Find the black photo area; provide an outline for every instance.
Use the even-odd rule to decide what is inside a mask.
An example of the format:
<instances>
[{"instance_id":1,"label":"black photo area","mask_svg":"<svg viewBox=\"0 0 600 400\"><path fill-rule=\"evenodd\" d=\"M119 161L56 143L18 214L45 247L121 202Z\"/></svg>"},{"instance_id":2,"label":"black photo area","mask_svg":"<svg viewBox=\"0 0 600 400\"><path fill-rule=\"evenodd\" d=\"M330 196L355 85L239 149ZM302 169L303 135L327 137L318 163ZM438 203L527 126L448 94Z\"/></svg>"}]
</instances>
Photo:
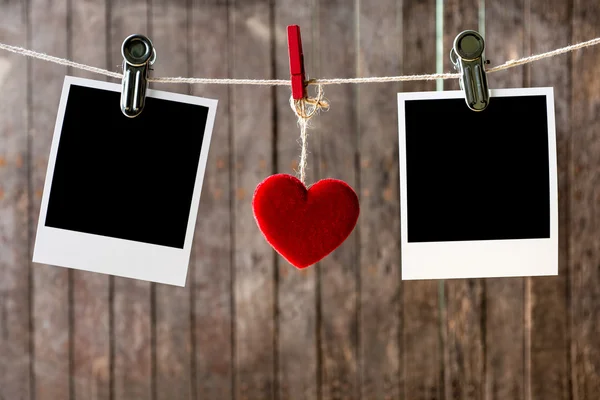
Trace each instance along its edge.
<instances>
[{"instance_id":1,"label":"black photo area","mask_svg":"<svg viewBox=\"0 0 600 400\"><path fill-rule=\"evenodd\" d=\"M45 226L183 249L208 111L207 107L148 97L142 114L132 119L125 117L120 110L120 93L75 85L71 85L64 117L50 194Z\"/></svg>"},{"instance_id":2,"label":"black photo area","mask_svg":"<svg viewBox=\"0 0 600 400\"><path fill-rule=\"evenodd\" d=\"M481 112L470 111L463 99L410 100L405 102L406 129L407 217L408 242L484 241L489 240L550 238L550 190L547 111L546 96L521 96L517 97L493 97L487 109Z\"/></svg>"}]
</instances>

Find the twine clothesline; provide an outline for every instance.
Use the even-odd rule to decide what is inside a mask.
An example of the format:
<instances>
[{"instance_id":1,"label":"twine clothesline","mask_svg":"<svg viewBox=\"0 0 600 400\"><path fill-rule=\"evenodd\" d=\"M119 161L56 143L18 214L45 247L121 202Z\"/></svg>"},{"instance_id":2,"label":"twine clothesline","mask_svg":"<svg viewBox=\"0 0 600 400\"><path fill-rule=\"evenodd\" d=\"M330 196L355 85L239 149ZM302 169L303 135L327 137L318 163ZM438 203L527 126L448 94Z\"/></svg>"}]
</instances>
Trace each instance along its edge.
<instances>
[{"instance_id":1,"label":"twine clothesline","mask_svg":"<svg viewBox=\"0 0 600 400\"><path fill-rule=\"evenodd\" d=\"M455 79L459 78L459 73L440 73L436 74L407 75L393 76L348 78L314 79L306 83L309 85L315 85L375 83L430 80L445 79ZM250 79L216 78L157 77L148 79L150 82L161 83L204 84L245 85L278 86L292 85L289 79ZM119 79L124 76L120 73L79 63L63 58L53 56L16 46L0 43L0 49L25 56L99 74ZM537 61L594 45L600 44L600 37L535 55L509 61L486 70L487 73L492 73Z\"/></svg>"},{"instance_id":2,"label":"twine clothesline","mask_svg":"<svg viewBox=\"0 0 600 400\"><path fill-rule=\"evenodd\" d=\"M300 100L290 99L290 105L297 117L301 132L301 153L299 165L300 182L305 183L305 172L307 164L307 133L309 120L321 110L326 110L329 105L323 94L323 85L351 83L349 84L395 82L446 79L459 79L459 73L439 73L433 74L348 78L316 79L307 80L306 85L317 85L317 97L306 97ZM291 85L290 80L276 79L247 79L213 78L159 77L149 79L150 82L159 83L206 84L241 85L281 86ZM122 79L123 74L79 63L66 59L49 55L20 47L0 43L0 49L25 56L115 78ZM594 39L531 56L509 61L486 70L487 73L493 73L576 50L595 45L600 44L600 37Z\"/></svg>"}]
</instances>

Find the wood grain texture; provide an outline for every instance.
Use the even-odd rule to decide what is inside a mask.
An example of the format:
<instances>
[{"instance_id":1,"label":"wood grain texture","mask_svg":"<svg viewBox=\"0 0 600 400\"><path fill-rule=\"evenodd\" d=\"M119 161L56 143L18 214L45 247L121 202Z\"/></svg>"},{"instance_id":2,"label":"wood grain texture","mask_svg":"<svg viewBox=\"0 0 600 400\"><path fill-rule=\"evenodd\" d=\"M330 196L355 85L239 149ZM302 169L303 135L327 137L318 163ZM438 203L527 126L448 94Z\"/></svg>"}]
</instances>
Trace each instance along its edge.
<instances>
[{"instance_id":1,"label":"wood grain texture","mask_svg":"<svg viewBox=\"0 0 600 400\"><path fill-rule=\"evenodd\" d=\"M157 400L178 399L184 400L192 398L192 378L191 374L192 356L190 306L190 285L179 287L161 284L154 284L155 294L155 360L156 370L155 383ZM150 5L150 37L157 50L157 61L153 68L156 75L169 76L189 76L190 72L188 54L189 44L188 37L187 0L151 0ZM190 86L181 84L150 85L155 89L171 92L189 94ZM190 132L191 135L199 132Z\"/></svg>"},{"instance_id":2,"label":"wood grain texture","mask_svg":"<svg viewBox=\"0 0 600 400\"><path fill-rule=\"evenodd\" d=\"M233 221L231 213L230 166L231 153L229 125L229 88L221 85L193 85L192 94L218 100L217 114L210 147L200 204L188 282L192 294L194 353L195 394L197 399L210 400L230 399L232 395L232 380L233 372L231 335L232 331L231 272L232 247L231 232ZM189 11L191 20L190 29L191 76L199 76L220 78L227 77L230 63L228 36L228 8L226 3L194 0Z\"/></svg>"},{"instance_id":3,"label":"wood grain texture","mask_svg":"<svg viewBox=\"0 0 600 400\"><path fill-rule=\"evenodd\" d=\"M274 339L275 316L274 303L275 294L274 279L274 253L260 233L254 219L251 204L253 193L257 185L273 171L272 160L273 149L272 90L268 87L244 86L232 86L231 91L231 112L233 135L233 162L232 169L233 181L234 253L235 276L234 281L235 313L235 399L271 399L275 396ZM240 1L232 2L229 22L232 57L232 76L250 78L264 78L272 75L270 18L271 12L268 0Z\"/></svg>"},{"instance_id":4,"label":"wood grain texture","mask_svg":"<svg viewBox=\"0 0 600 400\"><path fill-rule=\"evenodd\" d=\"M150 283L126 278L114 277L113 300L112 312L113 316L113 359L112 386L114 400L151 399L153 387L152 328L152 319ZM148 35L148 6L146 0L109 0L108 5L109 25L108 40L109 69L116 71L122 71L122 63L121 46L124 39L131 34L137 33Z\"/></svg>"},{"instance_id":5,"label":"wood grain texture","mask_svg":"<svg viewBox=\"0 0 600 400\"><path fill-rule=\"evenodd\" d=\"M447 343L448 360L445 366L446 379L445 383L446 399L480 399L484 396L485 367L484 351L485 341L481 317L484 295L483 285L475 279L447 282Z\"/></svg>"},{"instance_id":6,"label":"wood grain texture","mask_svg":"<svg viewBox=\"0 0 600 400\"><path fill-rule=\"evenodd\" d=\"M30 308L30 292L29 288L30 264L28 229L29 220L28 207L30 202L28 188L28 169L26 164L28 159L27 102L27 60L17 55L0 54L0 83L5 101L0 101L0 399L26 400L30 398L31 371L30 356L30 332L29 328ZM3 3L0 7L0 42L21 46L27 46L27 28L26 9L21 1L16 0Z\"/></svg>"},{"instance_id":7,"label":"wood grain texture","mask_svg":"<svg viewBox=\"0 0 600 400\"><path fill-rule=\"evenodd\" d=\"M485 295L485 285L483 280L466 279L445 280L445 327L447 334L445 377L445 392L446 400L465 399L479 399L484 397L485 367L485 322L483 318ZM479 24L478 17L479 5L477 0L452 0L444 3L444 71L453 71L449 56L455 36L467 29L479 30ZM455 90L459 88L457 80L446 80L444 84L444 90Z\"/></svg>"},{"instance_id":8,"label":"wood grain texture","mask_svg":"<svg viewBox=\"0 0 600 400\"><path fill-rule=\"evenodd\" d=\"M110 396L110 322L109 276L83 271L71 270L72 286L72 353L72 392L75 399L109 400ZM71 2L70 51L70 58L83 61L94 66L107 67L106 32L106 0L84 0ZM78 71L69 71L70 75L103 80L99 75ZM94 47L89 45L95 43Z\"/></svg>"},{"instance_id":9,"label":"wood grain texture","mask_svg":"<svg viewBox=\"0 0 600 400\"><path fill-rule=\"evenodd\" d=\"M440 332L440 319L438 281L402 281L402 304L403 376L404 390L402 398L420 400L443 400L443 356ZM415 74L428 73L436 69L436 35L435 16L436 4L435 0L423 0L425 1L403 3L403 29L402 74ZM402 91L406 92L435 90L435 81L405 82L402 86Z\"/></svg>"},{"instance_id":10,"label":"wood grain texture","mask_svg":"<svg viewBox=\"0 0 600 400\"><path fill-rule=\"evenodd\" d=\"M400 88L399 84L382 85L362 85L357 88L357 108L359 133L360 171L360 189L361 221L358 233L360 250L360 295L359 336L361 389L363 398L391 399L400 397L402 372L401 347L402 294L400 284L400 250L399 246L400 222L398 149L397 109L397 94ZM359 2L358 17L358 76L374 76L397 75L401 73L401 58L392 55L401 54L404 37L401 21L402 15L402 2L395 0L378 1L377 8L366 2Z\"/></svg>"},{"instance_id":11,"label":"wood grain texture","mask_svg":"<svg viewBox=\"0 0 600 400\"><path fill-rule=\"evenodd\" d=\"M361 215L354 231L342 245L317 265L320 277L321 321L320 335L322 358L321 392L323 400L336 399L357 399L361 397L360 375L358 309L359 303L359 231L363 219ZM356 106L356 87L352 85L332 86L325 87L325 95L331 102L330 110L313 119L319 148L319 178L333 178L343 180L360 194L359 175L357 167L358 155L358 132ZM317 31L319 64L315 72L320 77L356 76L356 63L356 49L357 45L355 8L342 1L328 1L318 3Z\"/></svg>"},{"instance_id":12,"label":"wood grain texture","mask_svg":"<svg viewBox=\"0 0 600 400\"><path fill-rule=\"evenodd\" d=\"M600 248L598 240L600 233L600 194L597 190L600 186L600 83L598 77L600 72L600 48L595 47L572 54L571 158L572 162L570 174L570 258L569 262L570 272L571 350L570 365L573 400L579 400L596 398L600 392L600 309ZM573 43L600 36L600 27L597 22L600 17L600 4L596 2L575 0L573 10Z\"/></svg>"},{"instance_id":13,"label":"wood grain texture","mask_svg":"<svg viewBox=\"0 0 600 400\"><path fill-rule=\"evenodd\" d=\"M472 30L479 31L479 0L449 0L443 2L443 49L442 56L443 58L444 72L456 72L450 61L449 53L452 48L454 40L459 33L466 30ZM449 79L444 81L444 90L460 90L458 79Z\"/></svg>"},{"instance_id":14,"label":"wood grain texture","mask_svg":"<svg viewBox=\"0 0 600 400\"><path fill-rule=\"evenodd\" d=\"M278 357L279 399L316 399L318 391L318 359L317 276L318 266L313 266L302 270L298 270L281 257L277 256L279 280L278 299ZM313 1L307 0L284 0L275 2L275 18L274 33L276 77L286 79L290 78L286 27L293 24L300 25L307 76L313 76L316 72L313 67L316 62L314 52L314 40L311 23L316 14ZM291 92L289 87L279 87L275 89L277 118L277 172L295 175L298 170L300 150L300 133L297 123L297 119L289 104ZM317 143L322 132L316 129L311 129L308 134L308 153L306 183L310 185L319 180ZM321 119L319 114L315 119Z\"/></svg>"},{"instance_id":15,"label":"wood grain texture","mask_svg":"<svg viewBox=\"0 0 600 400\"><path fill-rule=\"evenodd\" d=\"M0 85L5 101L0 101L0 400L59 399L316 399L401 398L421 400L485 399L490 400L594 400L600 392L600 273L598 267L598 193L599 179L600 48L591 48L490 75L490 87L554 86L559 174L559 277L445 281L445 297L438 298L438 281L399 281L396 91L435 90L435 82L324 87L332 109L314 118L309 135L308 184L327 177L344 179L358 191L362 209L358 228L343 246L318 265L299 272L274 253L261 236L252 216L251 197L256 185L275 170L290 173L297 167L299 130L288 104L289 87L159 85L155 88L220 99L196 230L189 278L185 289L156 286L156 309L152 308L150 283L40 265L29 267L50 145L65 68L3 52L0 56ZM308 75L313 78L429 73L435 71L435 0L359 2L300 0L176 0L0 0L0 42L19 45L119 72L122 40L131 33L149 34L159 51L154 76L285 78L289 76L285 26L294 23L301 25ZM511 0L507 2L486 1L486 54L494 64L599 36L600 5L590 0ZM477 29L478 0L452 0L444 3L444 71L453 71L447 56L454 37L463 29ZM457 81L445 80L445 89L458 89ZM74 75L103 79L99 76L73 71ZM29 79L31 108L26 111Z\"/></svg>"},{"instance_id":16,"label":"wood grain texture","mask_svg":"<svg viewBox=\"0 0 600 400\"><path fill-rule=\"evenodd\" d=\"M485 318L485 398L491 400L513 400L524 399L525 392L524 313L525 302L524 293L524 278L496 278L485 280L485 307L482 311ZM524 8L524 0L512 0L503 2L486 2L485 17L485 33L486 57L494 59L495 65L510 59L515 59L525 54L523 44L525 39ZM514 88L523 86L523 68L516 68L489 75L488 82L490 88Z\"/></svg>"},{"instance_id":17,"label":"wood grain texture","mask_svg":"<svg viewBox=\"0 0 600 400\"><path fill-rule=\"evenodd\" d=\"M561 56L541 61L527 67L531 87L541 86L554 88L558 175L559 221L559 275L554 277L530 277L529 292L531 300L530 357L530 391L528 399L549 398L561 400L570 398L569 393L568 299L569 227L569 192L570 186L569 171L571 163L570 147L571 139L570 102L571 96L570 56ZM572 2L557 0L550 1L531 0L530 5L529 37L530 53L534 54L565 46L573 42L571 35Z\"/></svg>"},{"instance_id":18,"label":"wood grain texture","mask_svg":"<svg viewBox=\"0 0 600 400\"><path fill-rule=\"evenodd\" d=\"M67 269L37 264L33 266L33 302L35 399L68 399L70 395L70 336L71 332L69 320L69 273ZM32 201L30 211L31 229L37 228L41 202L53 134L66 68L48 63L32 61L30 73L31 96L29 113L30 123L30 157ZM67 17L68 9L66 0L48 2L44 0L32 0L29 5L29 17L30 45L32 49L62 57L67 57ZM30 231L31 243L34 243L35 231Z\"/></svg>"}]
</instances>

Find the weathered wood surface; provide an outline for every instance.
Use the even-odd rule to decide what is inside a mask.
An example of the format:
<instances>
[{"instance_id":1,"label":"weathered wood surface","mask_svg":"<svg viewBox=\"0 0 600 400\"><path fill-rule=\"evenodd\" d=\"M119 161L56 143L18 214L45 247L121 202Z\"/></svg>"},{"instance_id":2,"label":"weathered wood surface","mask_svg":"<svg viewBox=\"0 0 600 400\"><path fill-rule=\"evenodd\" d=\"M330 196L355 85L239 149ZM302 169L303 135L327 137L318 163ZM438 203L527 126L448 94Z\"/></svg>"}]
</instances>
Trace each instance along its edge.
<instances>
[{"instance_id":1,"label":"weathered wood surface","mask_svg":"<svg viewBox=\"0 0 600 400\"><path fill-rule=\"evenodd\" d=\"M156 400L180 399L185 400L192 398L192 372L191 319L190 285L179 287L164 285L154 285L154 336L155 348L154 352ZM192 41L188 40L189 15L186 0L153 0L149 3L150 9L150 24L149 35L157 49L157 61L160 53L160 60L168 60L167 63L156 64L156 68L161 65L160 72L170 76L189 76L191 72L189 54L189 46ZM170 84L159 89L171 92L189 94L191 88L187 85Z\"/></svg>"},{"instance_id":2,"label":"weathered wood surface","mask_svg":"<svg viewBox=\"0 0 600 400\"><path fill-rule=\"evenodd\" d=\"M524 294L525 278L497 278L485 280L483 305L481 309L485 358L484 375L484 392L486 398L497 400L523 400L525 395L524 386L525 364L524 341L524 314L527 313ZM496 66L505 60L517 58L521 54L525 54L526 28L523 0L511 0L503 2L490 2L486 4L484 21L485 26L486 54ZM523 68L499 72L489 77L489 85L493 88L512 88L524 86Z\"/></svg>"},{"instance_id":3,"label":"weathered wood surface","mask_svg":"<svg viewBox=\"0 0 600 400\"><path fill-rule=\"evenodd\" d=\"M147 282L115 277L113 281L112 294L112 325L111 339L112 343L111 358L112 371L111 378L112 395L115 400L148 399L155 394L155 367L153 355L155 352L153 330L153 309L151 305L151 285ZM126 37L133 33L149 34L148 5L145 0L109 0L108 5L109 26L108 35L109 69L118 71L122 69L121 44Z\"/></svg>"},{"instance_id":4,"label":"weathered wood surface","mask_svg":"<svg viewBox=\"0 0 600 400\"><path fill-rule=\"evenodd\" d=\"M299 272L271 250L259 234L249 205L255 185L274 172L294 173L299 155L299 131L288 103L288 87L156 85L160 89L219 99L218 113L209 156L187 285L177 288L40 265L31 266L31 254L56 111L66 68L1 52L0 58L0 201L0 399L336 399L510 399L595 400L600 392L600 289L597 204L600 91L600 49L592 48L491 75L489 87L554 86L559 174L560 260L559 277L400 282L398 173L396 92L435 89L435 82L329 86L324 89L332 108L311 120L307 184L329 176L346 180L360 194L361 214L356 230L342 247L316 266ZM0 1L0 42L28 47L116 71L120 70L122 40L131 33L149 34L159 51L154 74L211 77L284 78L289 77L285 26L301 25L308 77L368 76L435 72L436 60L436 0L386 0L371 4L365 1L85 0ZM444 1L442 38L444 71L452 70L447 55L455 35L465 29L478 29L484 17L487 54L494 64L599 36L600 4L590 0L485 2L477 0ZM459 88L456 82L444 81L445 90ZM73 75L105 79L85 73L70 71Z\"/></svg>"},{"instance_id":5,"label":"weathered wood surface","mask_svg":"<svg viewBox=\"0 0 600 400\"><path fill-rule=\"evenodd\" d=\"M569 354L569 291L568 287L570 270L569 265L570 252L569 245L571 211L569 208L572 201L570 190L574 182L569 175L572 163L580 156L573 156L570 148L572 141L578 134L572 130L574 121L571 123L571 55L542 61L526 68L530 86L552 86L554 90L555 114L557 142L558 186L559 210L559 275L555 277L540 277L530 278L528 287L530 324L528 328L529 340L526 347L530 356L528 361L529 368L527 400L550 398L558 400L588 398L580 395L571 397L569 390L571 376ZM533 54L565 46L574 42L577 38L570 38L572 11L570 2L559 0L531 0L529 4L529 52ZM589 68L597 74L599 66L585 62L585 68ZM591 124L584 129L591 129ZM580 295L575 293L574 299Z\"/></svg>"},{"instance_id":6,"label":"weathered wood surface","mask_svg":"<svg viewBox=\"0 0 600 400\"><path fill-rule=\"evenodd\" d=\"M402 294L400 284L400 253L398 248L400 229L398 149L397 118L389 118L397 114L396 95L401 85L362 85L356 88L356 112L358 120L358 141L361 220L358 232L359 262L358 266L359 274L359 369L362 398L398 398L401 392L402 360L401 336ZM387 55L400 54L404 37L402 27L397 21L402 15L402 4L394 0L379 1L378 8L364 1L357 10L358 41L356 76L397 75L402 73L400 57L386 57ZM380 223L387 220L385 226Z\"/></svg>"},{"instance_id":7,"label":"weathered wood surface","mask_svg":"<svg viewBox=\"0 0 600 400\"><path fill-rule=\"evenodd\" d=\"M315 399L320 391L319 345L320 341L318 337L321 321L317 312L318 303L318 269L310 268L299 271L278 255L275 262L278 269L277 343L279 399ZM288 0L275 2L275 30L274 28L275 75L279 77L289 75L289 63L286 26L294 24L300 25L307 72L310 77L316 74L317 59L314 52L318 41L316 26L311 25L311 21L318 15L310 0ZM293 174L298 171L300 144L296 117L289 106L290 92L288 87L275 88L276 114L276 156L277 172ZM310 129L308 136L308 164L306 177L307 185L318 181L318 145L321 132L316 129Z\"/></svg>"},{"instance_id":8,"label":"weathered wood surface","mask_svg":"<svg viewBox=\"0 0 600 400\"><path fill-rule=\"evenodd\" d=\"M26 90L28 79L28 61L18 55L0 54L0 85L5 99L10 97L10 101L0 101L0 398L22 400L29 399L31 395L31 375L30 284L30 257L28 232L30 197L28 167L29 136L28 131L28 94ZM28 46L27 33L28 24L26 7L20 0L14 0L0 5L0 41L22 46Z\"/></svg>"},{"instance_id":9,"label":"weathered wood surface","mask_svg":"<svg viewBox=\"0 0 600 400\"><path fill-rule=\"evenodd\" d=\"M71 332L72 334L70 297L72 271L62 268L53 268L37 264L32 268L32 321L33 349L32 353L34 377L33 386L33 397L39 400L69 398L71 392ZM30 244L34 242L45 179L51 141L66 68L62 66L31 61L28 78L31 91L28 110L30 143L29 156L31 203L29 209ZM29 3L29 45L36 50L67 58L69 52L68 5L66 0L58 0L50 2L43 0L34 0Z\"/></svg>"},{"instance_id":10,"label":"weathered wood surface","mask_svg":"<svg viewBox=\"0 0 600 400\"><path fill-rule=\"evenodd\" d=\"M212 137L196 230L188 283L191 291L192 312L193 392L195 398L210 400L232 399L233 360L232 355L232 243L231 232L233 221L231 210L231 179L230 168L232 159L230 120L230 90L227 86L197 85L192 88L192 94L203 97L218 99L216 121ZM190 12L189 39L191 43L189 48L191 64L190 75L220 78L228 76L231 64L229 48L223 45L227 40L230 29L227 23L230 10L226 2L213 2L201 0L194 0ZM221 46L224 51L213 51Z\"/></svg>"},{"instance_id":11,"label":"weathered wood surface","mask_svg":"<svg viewBox=\"0 0 600 400\"><path fill-rule=\"evenodd\" d=\"M402 324L401 328L403 365L401 370L404 389L401 398L419 400L443 400L443 342L440 330L441 317L438 293L439 285L438 281L406 281L402 283ZM436 65L436 4L435 0L428 0L417 2L405 2L403 10L403 33L402 74L417 74L423 71L435 71ZM403 83L401 90L406 91L432 91L437 88L434 81L416 81ZM396 238L398 244L400 238Z\"/></svg>"},{"instance_id":12,"label":"weathered wood surface","mask_svg":"<svg viewBox=\"0 0 600 400\"><path fill-rule=\"evenodd\" d=\"M320 308L321 312L320 339L322 359L321 388L322 400L357 399L361 396L359 341L360 335L358 324L360 272L359 268L360 252L359 247L361 216L355 230L342 245L317 265L320 282ZM358 149L358 136L357 89L354 85L327 86L325 94L328 99L336 99L329 111L315 118L314 126L318 143L319 177L342 179L359 193L361 189L357 163ZM316 24L318 43L317 57L319 63L315 73L322 77L355 76L357 71L357 54L356 9L341 1L327 1L317 4L318 18Z\"/></svg>"},{"instance_id":13,"label":"weathered wood surface","mask_svg":"<svg viewBox=\"0 0 600 400\"><path fill-rule=\"evenodd\" d=\"M110 277L84 271L72 270L71 275L71 322L72 326L71 349L72 368L71 372L72 396L76 398L88 398L102 400L110 400L110 353L111 349L110 324ZM112 69L108 64L106 36L107 28L107 3L103 0L86 0L72 3L70 10L71 34L69 57L73 59L85 60L91 64ZM69 74L92 79L99 78L88 72L69 70ZM90 46L90 43L97 43L97 46Z\"/></svg>"},{"instance_id":14,"label":"weathered wood surface","mask_svg":"<svg viewBox=\"0 0 600 400\"><path fill-rule=\"evenodd\" d=\"M569 190L569 255L568 266L569 286L568 291L570 323L570 382L573 400L585 399L597 397L600 392L600 285L600 248L599 244L600 230L600 195L597 190L600 183L600 81L600 49L596 47L572 55L571 63L571 132ZM587 37L600 37L600 28L597 22L600 17L600 5L596 2L576 0L573 5L573 41L580 41Z\"/></svg>"},{"instance_id":15,"label":"weathered wood surface","mask_svg":"<svg viewBox=\"0 0 600 400\"><path fill-rule=\"evenodd\" d=\"M485 296L485 280L467 279L456 279L445 281L445 305L442 310L442 317L444 325L442 331L446 340L444 351L445 355L445 399L453 399L476 400L484 397L485 369L485 335L486 323L484 318ZM469 29L479 31L479 0L451 0L444 3L443 37L444 41L444 71L453 70L449 57L449 53L456 35L460 32ZM450 82L444 81L444 90L458 90L458 82L454 80Z\"/></svg>"},{"instance_id":16,"label":"weathered wood surface","mask_svg":"<svg viewBox=\"0 0 600 400\"><path fill-rule=\"evenodd\" d=\"M234 396L238 399L274 399L276 395L275 358L275 315L276 284L273 252L257 230L251 207L252 196L256 185L273 172L273 100L271 87L241 86L231 86L230 111L232 131L232 196L234 275L233 279L234 313ZM231 62L231 75L249 78L264 78L272 75L272 33L270 26L273 11L268 0L243 1L237 0L232 3L229 18Z\"/></svg>"}]
</instances>

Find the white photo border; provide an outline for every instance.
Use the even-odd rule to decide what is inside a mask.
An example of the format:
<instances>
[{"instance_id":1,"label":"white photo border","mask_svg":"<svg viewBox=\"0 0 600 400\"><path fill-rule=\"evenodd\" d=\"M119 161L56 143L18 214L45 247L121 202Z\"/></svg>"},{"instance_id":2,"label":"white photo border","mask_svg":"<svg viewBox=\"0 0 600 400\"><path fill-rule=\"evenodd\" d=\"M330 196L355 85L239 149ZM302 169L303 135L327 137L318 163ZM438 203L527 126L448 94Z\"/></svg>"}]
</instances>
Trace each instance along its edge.
<instances>
[{"instance_id":1,"label":"white photo border","mask_svg":"<svg viewBox=\"0 0 600 400\"><path fill-rule=\"evenodd\" d=\"M407 242L407 198L405 101L410 100L449 99L464 98L464 92L459 90L453 91L442 91L398 93L399 153L400 175L401 237L402 280L474 278L535 276L558 275L558 208L556 134L554 106L554 92L552 87L538 88L499 89L491 90L491 97L535 96L546 95L548 131L549 172L550 188L550 238L472 241L433 242L411 243Z\"/></svg>"},{"instance_id":2,"label":"white photo border","mask_svg":"<svg viewBox=\"0 0 600 400\"><path fill-rule=\"evenodd\" d=\"M55 228L45 226L47 211L57 154L70 88L74 85L116 92L122 92L120 84L99 81L69 76L65 76L49 158L44 189L42 197L33 257L33 262L94 272L179 286L185 286L196 222L218 101L199 97L148 89L145 96L149 97L207 107L208 111L188 221L183 249Z\"/></svg>"}]
</instances>

